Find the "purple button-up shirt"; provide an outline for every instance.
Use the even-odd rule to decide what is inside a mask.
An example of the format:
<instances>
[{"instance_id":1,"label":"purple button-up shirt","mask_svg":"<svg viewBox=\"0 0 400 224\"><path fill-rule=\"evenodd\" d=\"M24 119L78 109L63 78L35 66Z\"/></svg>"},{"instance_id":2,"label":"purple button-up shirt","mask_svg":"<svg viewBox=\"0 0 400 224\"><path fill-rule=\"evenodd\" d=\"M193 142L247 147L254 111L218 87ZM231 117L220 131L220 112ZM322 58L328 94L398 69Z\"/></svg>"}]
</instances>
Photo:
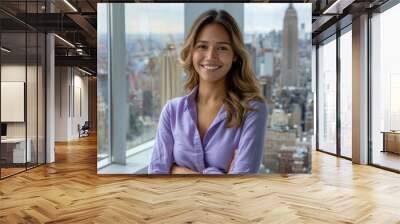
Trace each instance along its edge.
<instances>
[{"instance_id":1,"label":"purple button-up shirt","mask_svg":"<svg viewBox=\"0 0 400 224\"><path fill-rule=\"evenodd\" d=\"M148 170L150 174L170 174L171 168L174 163L200 173L206 174L245 173L257 173L263 157L264 141L267 119L267 109L265 102L255 101L251 101L250 106L256 110L248 113L243 124L238 128L226 128L225 125L227 113L223 105L220 109L217 115L208 129L205 134L202 142L197 126L197 115L195 99L199 88L195 87L188 95L176 98L167 102L161 113L150 165ZM228 170L234 154L234 150L236 150L236 156L230 171Z\"/></svg>"}]
</instances>

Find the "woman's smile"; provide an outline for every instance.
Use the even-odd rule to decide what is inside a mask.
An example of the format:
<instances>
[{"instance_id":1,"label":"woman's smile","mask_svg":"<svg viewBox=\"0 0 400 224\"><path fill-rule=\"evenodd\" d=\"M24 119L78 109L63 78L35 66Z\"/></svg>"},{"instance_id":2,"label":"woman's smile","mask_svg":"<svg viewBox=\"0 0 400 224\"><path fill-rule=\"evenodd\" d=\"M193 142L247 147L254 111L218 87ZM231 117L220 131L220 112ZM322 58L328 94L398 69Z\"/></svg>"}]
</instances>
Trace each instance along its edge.
<instances>
[{"instance_id":1,"label":"woman's smile","mask_svg":"<svg viewBox=\"0 0 400 224\"><path fill-rule=\"evenodd\" d=\"M222 67L222 65L210 64L200 64L201 67L207 71L211 71L212 72L216 71Z\"/></svg>"}]
</instances>

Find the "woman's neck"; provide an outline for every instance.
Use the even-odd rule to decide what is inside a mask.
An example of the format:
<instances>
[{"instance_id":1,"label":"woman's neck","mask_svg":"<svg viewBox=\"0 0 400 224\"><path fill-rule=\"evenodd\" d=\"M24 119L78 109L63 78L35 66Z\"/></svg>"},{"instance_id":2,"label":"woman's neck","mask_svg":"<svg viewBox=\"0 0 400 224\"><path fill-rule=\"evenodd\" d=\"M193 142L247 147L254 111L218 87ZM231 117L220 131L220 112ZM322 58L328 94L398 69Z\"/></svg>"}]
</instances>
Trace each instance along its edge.
<instances>
[{"instance_id":1,"label":"woman's neck","mask_svg":"<svg viewBox=\"0 0 400 224\"><path fill-rule=\"evenodd\" d=\"M218 103L218 104L222 103L226 96L225 80L221 80L221 81L213 83L206 82L202 82L200 81L197 98L197 102L201 104L213 104Z\"/></svg>"}]
</instances>

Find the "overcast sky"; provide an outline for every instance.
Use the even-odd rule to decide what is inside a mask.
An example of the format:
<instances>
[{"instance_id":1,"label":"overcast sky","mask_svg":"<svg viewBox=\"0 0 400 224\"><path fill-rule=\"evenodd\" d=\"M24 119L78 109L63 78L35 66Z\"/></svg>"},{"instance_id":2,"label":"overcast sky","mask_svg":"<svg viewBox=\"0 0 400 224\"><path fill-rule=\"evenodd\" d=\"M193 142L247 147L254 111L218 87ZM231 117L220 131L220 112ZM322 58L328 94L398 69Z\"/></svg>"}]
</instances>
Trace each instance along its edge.
<instances>
[{"instance_id":1,"label":"overcast sky","mask_svg":"<svg viewBox=\"0 0 400 224\"><path fill-rule=\"evenodd\" d=\"M126 4L125 10L126 32L130 34L140 34L159 33L168 34L183 33L184 25L184 4L180 3L167 4L159 3L134 3L130 4ZM268 32L272 30L282 30L284 14L289 4L287 3L245 3L245 33L261 33ZM311 3L295 3L294 6L297 12L299 24L304 23L305 25L306 32L311 32ZM98 30L101 34L106 32L106 16L105 3L100 3L98 7Z\"/></svg>"},{"instance_id":2,"label":"overcast sky","mask_svg":"<svg viewBox=\"0 0 400 224\"><path fill-rule=\"evenodd\" d=\"M253 33L254 31L261 32L268 32L272 30L279 30L283 28L283 20L285 12L289 4L285 3L246 3L245 6L245 33L249 32ZM297 12L299 28L301 23L305 24L305 32L311 32L312 16L312 8L311 3L295 3L294 6Z\"/></svg>"}]
</instances>

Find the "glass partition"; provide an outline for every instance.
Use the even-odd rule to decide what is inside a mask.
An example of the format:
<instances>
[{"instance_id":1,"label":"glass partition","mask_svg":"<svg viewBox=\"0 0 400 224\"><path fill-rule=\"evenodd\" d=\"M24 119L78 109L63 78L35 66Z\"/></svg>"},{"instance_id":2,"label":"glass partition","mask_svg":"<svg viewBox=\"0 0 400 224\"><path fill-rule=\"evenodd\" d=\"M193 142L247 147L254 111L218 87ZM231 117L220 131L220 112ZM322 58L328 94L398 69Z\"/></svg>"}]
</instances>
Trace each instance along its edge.
<instances>
[{"instance_id":1,"label":"glass partition","mask_svg":"<svg viewBox=\"0 0 400 224\"><path fill-rule=\"evenodd\" d=\"M46 41L44 34L32 27L26 24L0 12L0 37L1 55L0 59L1 103L0 107L1 115L1 130L0 159L0 179L36 166L45 162L45 66L44 68L46 55L45 48ZM11 7L22 17L28 13L40 13L44 10L42 6L46 1L19 1L16 7ZM16 6L15 2L0 2L0 6Z\"/></svg>"},{"instance_id":2,"label":"glass partition","mask_svg":"<svg viewBox=\"0 0 400 224\"><path fill-rule=\"evenodd\" d=\"M26 37L26 32L1 33L1 35L1 45L3 50L1 50L1 104L0 108L1 112L1 120L3 129L1 144L1 154L2 168L1 172L2 178L26 170L26 161L30 162L31 152L29 147L30 141L26 140L27 127L26 122L26 89L27 67L26 62L27 58Z\"/></svg>"}]
</instances>

